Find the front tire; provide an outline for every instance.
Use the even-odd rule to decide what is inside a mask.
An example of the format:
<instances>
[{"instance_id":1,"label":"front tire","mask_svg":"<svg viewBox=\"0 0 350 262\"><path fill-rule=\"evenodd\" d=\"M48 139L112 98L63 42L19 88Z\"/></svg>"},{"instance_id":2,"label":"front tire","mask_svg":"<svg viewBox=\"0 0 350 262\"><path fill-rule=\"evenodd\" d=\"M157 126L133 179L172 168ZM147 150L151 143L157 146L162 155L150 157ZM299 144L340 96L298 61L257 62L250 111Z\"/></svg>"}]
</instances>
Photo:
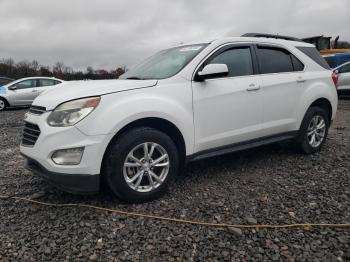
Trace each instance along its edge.
<instances>
[{"instance_id":1,"label":"front tire","mask_svg":"<svg viewBox=\"0 0 350 262\"><path fill-rule=\"evenodd\" d=\"M329 121L327 111L322 108L314 106L316 107L310 107L306 113L302 122L297 139L297 144L302 153L311 154L316 152L320 150L327 138L330 120Z\"/></svg>"},{"instance_id":2,"label":"front tire","mask_svg":"<svg viewBox=\"0 0 350 262\"><path fill-rule=\"evenodd\" d=\"M108 186L117 197L126 202L137 203L149 201L159 197L167 188L169 184L177 174L179 165L179 160L178 151L172 139L164 133L158 130L147 127L140 127L128 131L113 141L107 152L103 167L104 173Z\"/></svg>"}]
</instances>

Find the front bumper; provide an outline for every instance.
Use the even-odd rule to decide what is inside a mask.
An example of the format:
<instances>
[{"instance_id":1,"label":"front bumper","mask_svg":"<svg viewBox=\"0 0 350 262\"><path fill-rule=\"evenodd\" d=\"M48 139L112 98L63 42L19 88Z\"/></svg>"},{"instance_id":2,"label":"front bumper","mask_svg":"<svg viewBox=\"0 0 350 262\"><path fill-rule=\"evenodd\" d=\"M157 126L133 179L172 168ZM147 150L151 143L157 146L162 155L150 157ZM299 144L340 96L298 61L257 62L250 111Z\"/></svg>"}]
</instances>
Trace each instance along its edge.
<instances>
[{"instance_id":1,"label":"front bumper","mask_svg":"<svg viewBox=\"0 0 350 262\"><path fill-rule=\"evenodd\" d=\"M63 128L49 126L46 121L49 111L41 115L27 114L25 120L26 122L37 125L41 132L33 146L28 146L21 144L20 148L21 154L25 156L26 160L26 168L39 175L45 178L53 184L65 191L76 193L94 193L99 191L99 175L101 172L101 166L104 154L112 135L87 135L75 126ZM83 146L84 150L80 163L76 165L59 165L53 162L52 157L53 153L57 150L78 148Z\"/></svg>"},{"instance_id":2,"label":"front bumper","mask_svg":"<svg viewBox=\"0 0 350 262\"><path fill-rule=\"evenodd\" d=\"M60 128L62 127L51 127L45 122L49 112L48 112L39 116L31 114L27 114L25 121L32 124L36 124L39 128L41 132L34 146L28 146L21 144L20 149L21 153L30 158L36 161L47 170L54 173L73 174L85 174L90 175L99 174L101 169L101 165L105 151L111 138L111 135L87 135L81 131L75 126ZM78 165L58 165L53 162L51 158L55 151L59 150L75 148L79 148L80 147L84 147L84 152L81 161Z\"/></svg>"},{"instance_id":3,"label":"front bumper","mask_svg":"<svg viewBox=\"0 0 350 262\"><path fill-rule=\"evenodd\" d=\"M34 173L42 177L50 183L56 187L64 191L72 193L85 194L91 194L99 192L99 179L100 175L93 175L73 174L69 174L57 173L49 171L38 162L35 160L30 158L22 153L25 159L25 168Z\"/></svg>"}]
</instances>

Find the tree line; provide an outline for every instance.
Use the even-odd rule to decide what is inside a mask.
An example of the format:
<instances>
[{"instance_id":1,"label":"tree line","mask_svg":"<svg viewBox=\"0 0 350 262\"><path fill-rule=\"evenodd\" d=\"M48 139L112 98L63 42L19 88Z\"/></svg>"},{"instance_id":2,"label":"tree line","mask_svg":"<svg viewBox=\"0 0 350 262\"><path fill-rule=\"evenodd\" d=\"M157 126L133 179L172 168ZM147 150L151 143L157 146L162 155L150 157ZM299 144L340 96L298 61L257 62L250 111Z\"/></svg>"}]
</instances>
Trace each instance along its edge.
<instances>
[{"instance_id":1,"label":"tree line","mask_svg":"<svg viewBox=\"0 0 350 262\"><path fill-rule=\"evenodd\" d=\"M78 71L73 70L71 67L67 66L62 62L56 62L52 67L41 65L37 60L29 61L26 60L22 61L16 62L11 58L0 60L0 76L18 79L26 77L43 76L50 77L54 77L65 80L70 81L68 80L103 79L116 79L126 71L126 67L119 67L114 70L96 69L90 66L87 67L85 71L78 70Z\"/></svg>"}]
</instances>

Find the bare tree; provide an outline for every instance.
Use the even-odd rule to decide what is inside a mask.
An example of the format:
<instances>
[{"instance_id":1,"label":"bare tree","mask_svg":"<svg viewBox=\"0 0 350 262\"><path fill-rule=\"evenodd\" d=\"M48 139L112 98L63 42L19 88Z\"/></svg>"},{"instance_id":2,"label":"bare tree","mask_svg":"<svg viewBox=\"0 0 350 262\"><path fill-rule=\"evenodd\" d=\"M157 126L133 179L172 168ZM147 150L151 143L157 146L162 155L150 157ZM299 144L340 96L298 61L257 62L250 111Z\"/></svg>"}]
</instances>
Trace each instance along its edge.
<instances>
[{"instance_id":1,"label":"bare tree","mask_svg":"<svg viewBox=\"0 0 350 262\"><path fill-rule=\"evenodd\" d=\"M10 58L6 59L0 59L0 75L10 77L17 79L25 77L38 76L54 76L66 80L82 80L87 78L92 79L115 79L125 72L126 68L124 67L119 67L115 70L110 70L110 71L103 69L95 70L90 66L87 67L86 72L78 71L74 71L71 67L67 66L62 62L56 62L52 69L52 70L47 66L42 65L36 60L30 61L26 60L20 61L17 64L13 59Z\"/></svg>"},{"instance_id":2,"label":"bare tree","mask_svg":"<svg viewBox=\"0 0 350 262\"><path fill-rule=\"evenodd\" d=\"M53 73L56 74L62 74L64 72L65 66L63 62L58 61L58 63L57 61L53 67Z\"/></svg>"}]
</instances>

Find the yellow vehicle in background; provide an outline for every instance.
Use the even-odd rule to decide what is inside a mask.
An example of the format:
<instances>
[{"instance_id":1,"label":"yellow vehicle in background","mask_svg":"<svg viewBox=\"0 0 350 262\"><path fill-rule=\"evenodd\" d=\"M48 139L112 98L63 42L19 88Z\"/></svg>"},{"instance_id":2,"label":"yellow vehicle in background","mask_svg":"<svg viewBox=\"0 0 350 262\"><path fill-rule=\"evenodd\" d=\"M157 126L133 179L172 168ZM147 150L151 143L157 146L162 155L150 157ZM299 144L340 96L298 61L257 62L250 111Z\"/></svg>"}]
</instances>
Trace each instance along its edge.
<instances>
[{"instance_id":1,"label":"yellow vehicle in background","mask_svg":"<svg viewBox=\"0 0 350 262\"><path fill-rule=\"evenodd\" d=\"M305 38L301 39L305 42L307 42L315 45L318 50L319 50L321 54L327 54L346 53L350 53L350 48L340 48L338 44L339 36L336 37L334 41L333 46L331 44L331 38L333 37L326 37L322 35L321 36L317 36Z\"/></svg>"},{"instance_id":2,"label":"yellow vehicle in background","mask_svg":"<svg viewBox=\"0 0 350 262\"><path fill-rule=\"evenodd\" d=\"M350 49L323 49L325 50L320 50L320 52L322 55L335 54L348 54L346 53L350 54Z\"/></svg>"},{"instance_id":3,"label":"yellow vehicle in background","mask_svg":"<svg viewBox=\"0 0 350 262\"><path fill-rule=\"evenodd\" d=\"M326 60L332 69L339 66L345 63L350 61L350 48L339 48L338 42L339 36L336 37L334 41L333 46L331 44L331 37L326 37L322 35L318 36L310 37L302 39L304 41L309 43L314 44L321 54Z\"/></svg>"}]
</instances>

